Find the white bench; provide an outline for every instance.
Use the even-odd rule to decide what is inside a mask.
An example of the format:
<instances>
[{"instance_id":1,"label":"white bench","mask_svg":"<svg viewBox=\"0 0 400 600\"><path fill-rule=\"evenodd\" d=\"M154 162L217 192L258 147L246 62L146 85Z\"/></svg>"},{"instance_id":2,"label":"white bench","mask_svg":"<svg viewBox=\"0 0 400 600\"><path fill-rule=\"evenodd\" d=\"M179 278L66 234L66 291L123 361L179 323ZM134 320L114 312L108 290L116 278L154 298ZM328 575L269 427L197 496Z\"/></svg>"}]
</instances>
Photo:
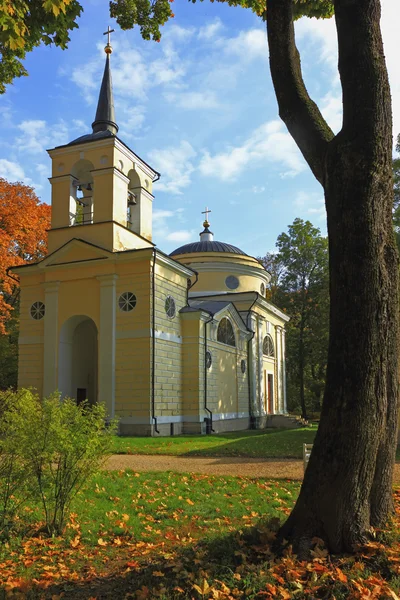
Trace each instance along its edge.
<instances>
[{"instance_id":1,"label":"white bench","mask_svg":"<svg viewBox=\"0 0 400 600\"><path fill-rule=\"evenodd\" d=\"M303 445L303 468L305 473L305 469L306 470L309 460L313 446L313 444L309 444L305 443Z\"/></svg>"}]
</instances>

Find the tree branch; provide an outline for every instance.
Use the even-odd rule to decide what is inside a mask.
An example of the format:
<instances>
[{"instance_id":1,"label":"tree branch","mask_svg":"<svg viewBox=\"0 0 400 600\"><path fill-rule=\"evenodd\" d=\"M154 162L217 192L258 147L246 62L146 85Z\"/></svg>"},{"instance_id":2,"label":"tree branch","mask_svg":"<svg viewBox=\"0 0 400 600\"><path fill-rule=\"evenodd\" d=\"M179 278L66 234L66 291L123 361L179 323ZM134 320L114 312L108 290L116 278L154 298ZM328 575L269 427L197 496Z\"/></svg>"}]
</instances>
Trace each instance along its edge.
<instances>
[{"instance_id":1,"label":"tree branch","mask_svg":"<svg viewBox=\"0 0 400 600\"><path fill-rule=\"evenodd\" d=\"M390 91L380 28L380 0L364 0L360 2L351 2L347 0L334 0L339 50L339 70L343 92L343 125L342 132L345 138L352 143L353 151L360 152L371 160L375 160L377 155L381 158L384 147L386 168L392 159L392 120Z\"/></svg>"},{"instance_id":2,"label":"tree branch","mask_svg":"<svg viewBox=\"0 0 400 600\"><path fill-rule=\"evenodd\" d=\"M316 104L312 101L306 89L302 76L299 52L296 47L295 42L292 7L292 0L268 0L267 17L267 27L270 56L270 68L279 108L279 114L298 146L317 180L323 185L324 173L324 161L328 142L334 138L334 134L324 119Z\"/></svg>"}]
</instances>

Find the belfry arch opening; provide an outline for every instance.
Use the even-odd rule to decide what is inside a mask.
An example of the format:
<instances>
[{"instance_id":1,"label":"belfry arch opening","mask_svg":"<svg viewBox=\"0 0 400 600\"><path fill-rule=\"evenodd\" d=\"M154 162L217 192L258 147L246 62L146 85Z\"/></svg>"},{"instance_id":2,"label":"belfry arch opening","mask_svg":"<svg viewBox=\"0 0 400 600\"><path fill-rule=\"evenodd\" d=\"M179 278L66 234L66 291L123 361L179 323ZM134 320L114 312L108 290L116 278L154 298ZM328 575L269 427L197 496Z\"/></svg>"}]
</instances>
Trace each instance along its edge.
<instances>
[{"instance_id":1,"label":"belfry arch opening","mask_svg":"<svg viewBox=\"0 0 400 600\"><path fill-rule=\"evenodd\" d=\"M70 204L70 225L84 225L93 223L94 200L93 177L91 173L95 166L88 160L81 159L72 166L71 174L74 178L73 183L73 193Z\"/></svg>"},{"instance_id":2,"label":"belfry arch opening","mask_svg":"<svg viewBox=\"0 0 400 600\"><path fill-rule=\"evenodd\" d=\"M92 319L84 315L78 315L68 319L63 325L60 332L59 347L58 382L58 388L61 393L62 397L70 397L75 399L79 402L86 400L91 404L97 403L98 383L98 334L96 325Z\"/></svg>"}]
</instances>

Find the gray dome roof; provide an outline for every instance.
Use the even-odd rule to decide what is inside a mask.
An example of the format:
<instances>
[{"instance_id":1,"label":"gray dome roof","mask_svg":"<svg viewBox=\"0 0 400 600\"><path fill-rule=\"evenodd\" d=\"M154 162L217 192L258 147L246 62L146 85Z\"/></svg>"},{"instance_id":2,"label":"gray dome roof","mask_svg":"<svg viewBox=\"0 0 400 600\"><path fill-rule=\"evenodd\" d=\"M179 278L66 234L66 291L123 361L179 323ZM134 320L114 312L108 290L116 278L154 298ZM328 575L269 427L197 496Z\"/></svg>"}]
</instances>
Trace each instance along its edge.
<instances>
[{"instance_id":1,"label":"gray dome roof","mask_svg":"<svg viewBox=\"0 0 400 600\"><path fill-rule=\"evenodd\" d=\"M235 246L223 242L213 241L202 241L190 243L182 246L176 249L170 253L170 256L193 253L215 252L224 253L230 253L242 255L247 257L247 254Z\"/></svg>"}]
</instances>

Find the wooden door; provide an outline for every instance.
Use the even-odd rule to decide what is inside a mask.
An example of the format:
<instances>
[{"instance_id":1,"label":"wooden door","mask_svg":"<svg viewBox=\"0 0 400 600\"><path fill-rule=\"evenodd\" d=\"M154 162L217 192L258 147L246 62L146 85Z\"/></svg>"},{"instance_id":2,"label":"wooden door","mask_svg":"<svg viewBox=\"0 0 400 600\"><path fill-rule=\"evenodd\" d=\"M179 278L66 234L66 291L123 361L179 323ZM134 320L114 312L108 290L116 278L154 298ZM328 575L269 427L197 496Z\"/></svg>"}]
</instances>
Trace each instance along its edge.
<instances>
[{"instance_id":1,"label":"wooden door","mask_svg":"<svg viewBox=\"0 0 400 600\"><path fill-rule=\"evenodd\" d=\"M268 408L268 414L273 414L273 376L272 374L268 374L267 387Z\"/></svg>"}]
</instances>

